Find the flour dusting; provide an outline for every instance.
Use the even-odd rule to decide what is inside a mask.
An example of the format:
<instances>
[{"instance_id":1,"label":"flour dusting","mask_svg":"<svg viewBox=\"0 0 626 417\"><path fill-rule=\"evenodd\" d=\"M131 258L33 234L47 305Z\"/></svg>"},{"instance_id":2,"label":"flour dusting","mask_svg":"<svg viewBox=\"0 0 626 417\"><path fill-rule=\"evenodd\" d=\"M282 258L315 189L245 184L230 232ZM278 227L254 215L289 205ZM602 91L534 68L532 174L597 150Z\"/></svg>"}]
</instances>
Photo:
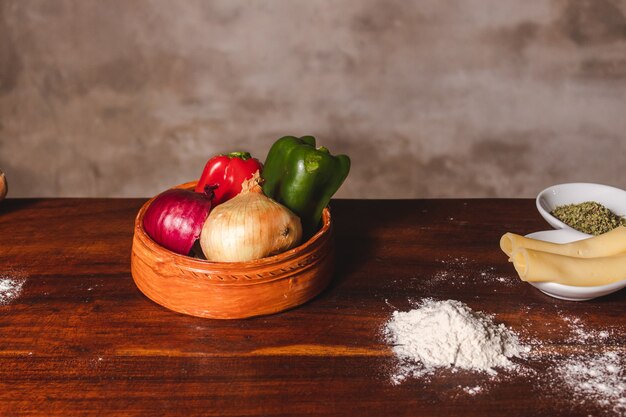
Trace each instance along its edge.
<instances>
[{"instance_id":1,"label":"flour dusting","mask_svg":"<svg viewBox=\"0 0 626 417\"><path fill-rule=\"evenodd\" d=\"M471 386L462 387L462 389L466 394L471 395L476 395L484 391L484 389L482 386L478 385L477 386L469 387Z\"/></svg>"},{"instance_id":2,"label":"flour dusting","mask_svg":"<svg viewBox=\"0 0 626 417\"><path fill-rule=\"evenodd\" d=\"M606 340L611 336L611 332L608 330L603 330L591 329L583 324L580 318L576 317L569 317L561 314L561 317L567 324L571 334L566 340L568 342L584 344L590 342L597 342Z\"/></svg>"},{"instance_id":3,"label":"flour dusting","mask_svg":"<svg viewBox=\"0 0 626 417\"><path fill-rule=\"evenodd\" d=\"M25 282L25 278L18 276L13 277L4 275L0 275L0 306L3 306L9 304L19 297L23 286Z\"/></svg>"},{"instance_id":4,"label":"flour dusting","mask_svg":"<svg viewBox=\"0 0 626 417\"><path fill-rule=\"evenodd\" d=\"M625 362L623 356L616 352L606 352L602 354L588 355L581 355L568 358L564 361L555 365L551 372L559 377L560 381L564 384L577 402L584 404L591 402L621 415L626 414L626 375L624 371Z\"/></svg>"},{"instance_id":5,"label":"flour dusting","mask_svg":"<svg viewBox=\"0 0 626 417\"><path fill-rule=\"evenodd\" d=\"M434 373L439 368L461 369L484 373L492 376L497 374L496 368L513 369L519 368L509 358L520 357L530 350L519 342L517 335L501 324L495 324L492 317L480 312L475 312L462 302L454 300L438 301L431 299L423 299L414 310L406 312L395 311L385 327L384 332L387 342L393 345L393 350L399 361L398 371L392 377L392 383L398 384L409 377L418 377ZM481 389L472 389L470 394L477 394Z\"/></svg>"},{"instance_id":6,"label":"flour dusting","mask_svg":"<svg viewBox=\"0 0 626 417\"><path fill-rule=\"evenodd\" d=\"M462 256L449 256L444 259L439 259L435 261L444 268L436 271L431 279L426 282L433 286L444 284L456 287L471 285L487 285L496 283L500 286L512 287L517 284L519 280L512 279L497 273L496 267L482 267L478 264L467 258Z\"/></svg>"}]
</instances>

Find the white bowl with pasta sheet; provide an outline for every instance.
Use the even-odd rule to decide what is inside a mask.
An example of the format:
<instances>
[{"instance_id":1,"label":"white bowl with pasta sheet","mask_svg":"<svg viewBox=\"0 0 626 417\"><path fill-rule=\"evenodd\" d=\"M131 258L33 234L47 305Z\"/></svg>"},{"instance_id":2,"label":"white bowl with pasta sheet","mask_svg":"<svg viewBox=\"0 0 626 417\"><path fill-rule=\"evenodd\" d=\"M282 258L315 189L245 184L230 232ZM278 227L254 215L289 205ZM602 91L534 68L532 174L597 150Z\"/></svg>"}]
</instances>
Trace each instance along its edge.
<instances>
[{"instance_id":1,"label":"white bowl with pasta sheet","mask_svg":"<svg viewBox=\"0 0 626 417\"><path fill-rule=\"evenodd\" d=\"M550 282L528 282L532 285L544 293L552 297L564 300L575 301L584 301L607 295L626 287L626 280L620 281L605 285L584 287L580 286L573 286ZM567 227L567 229L542 231L529 234L525 237L556 243L567 243L587 238L590 236Z\"/></svg>"},{"instance_id":2,"label":"white bowl with pasta sheet","mask_svg":"<svg viewBox=\"0 0 626 417\"><path fill-rule=\"evenodd\" d=\"M549 213L557 207L570 204L577 204L589 201L597 202L610 210L618 216L626 216L626 191L618 188L606 185L590 183L565 183L551 186L540 192L536 198L536 205L537 209L541 215L550 225L556 229L562 229L575 230Z\"/></svg>"}]
</instances>

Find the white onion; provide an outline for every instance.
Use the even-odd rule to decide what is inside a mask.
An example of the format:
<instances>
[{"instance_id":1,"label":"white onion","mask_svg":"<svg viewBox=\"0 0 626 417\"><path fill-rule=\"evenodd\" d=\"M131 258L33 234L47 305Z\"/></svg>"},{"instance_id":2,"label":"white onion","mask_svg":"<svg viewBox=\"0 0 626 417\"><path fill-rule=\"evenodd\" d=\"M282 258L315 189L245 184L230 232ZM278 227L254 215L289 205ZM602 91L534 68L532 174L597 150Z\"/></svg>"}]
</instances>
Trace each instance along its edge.
<instances>
[{"instance_id":1,"label":"white onion","mask_svg":"<svg viewBox=\"0 0 626 417\"><path fill-rule=\"evenodd\" d=\"M232 199L216 207L212 210L204 224L200 237L200 245L207 260L219 262L243 262L261 258L283 252L298 245L302 237L302 228L300 219L289 209L264 195L258 183L259 177L258 173L251 179L244 182L243 191Z\"/></svg>"}]
</instances>

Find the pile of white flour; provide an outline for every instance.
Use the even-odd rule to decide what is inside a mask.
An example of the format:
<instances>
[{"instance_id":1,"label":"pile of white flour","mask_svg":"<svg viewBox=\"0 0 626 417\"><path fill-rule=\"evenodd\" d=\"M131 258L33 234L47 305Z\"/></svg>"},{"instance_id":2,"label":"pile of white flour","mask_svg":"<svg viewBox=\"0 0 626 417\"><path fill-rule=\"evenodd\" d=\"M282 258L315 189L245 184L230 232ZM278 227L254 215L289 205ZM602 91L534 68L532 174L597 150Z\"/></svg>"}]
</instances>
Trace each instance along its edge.
<instances>
[{"instance_id":1,"label":"pile of white flour","mask_svg":"<svg viewBox=\"0 0 626 417\"><path fill-rule=\"evenodd\" d=\"M494 368L512 369L517 367L509 358L521 356L531 350L519 342L517 335L501 324L495 324L490 316L472 310L466 304L455 300L437 301L430 299L425 299L413 310L406 312L395 311L385 327L384 332L387 342L393 346L393 350L401 363L400 369L392 378L393 383L399 383L409 376L417 377L431 373L439 368L457 368L487 373L491 375L497 374Z\"/></svg>"}]
</instances>

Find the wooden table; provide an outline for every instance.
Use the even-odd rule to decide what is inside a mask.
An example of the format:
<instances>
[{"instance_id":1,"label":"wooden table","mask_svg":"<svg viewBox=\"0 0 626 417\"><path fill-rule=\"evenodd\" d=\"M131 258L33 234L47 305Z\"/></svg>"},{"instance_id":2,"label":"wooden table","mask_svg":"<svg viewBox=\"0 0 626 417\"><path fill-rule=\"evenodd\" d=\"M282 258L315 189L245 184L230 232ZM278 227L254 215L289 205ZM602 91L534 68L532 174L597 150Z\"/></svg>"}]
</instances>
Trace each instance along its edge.
<instances>
[{"instance_id":1,"label":"wooden table","mask_svg":"<svg viewBox=\"0 0 626 417\"><path fill-rule=\"evenodd\" d=\"M312 301L296 309L272 316L236 321L220 321L190 317L168 311L143 296L134 285L129 266L134 216L145 199L72 199L8 200L0 203L0 276L20 276L26 280L20 297L0 308L0 415L142 415L296 416L311 415L397 416L406 415L561 415L576 416L599 415L607 411L592 402L582 405L564 388L547 389L542 377L556 355L581 350L625 349L626 341L625 291L593 301L579 303L554 300L519 280L497 244L504 231L523 233L548 229L530 200L336 200L332 205L336 227L337 257L336 273L329 288ZM476 310L490 313L525 338L541 338L545 343L524 366L537 372L531 375L509 376L498 382L476 373L442 371L427 379L410 379L399 385L390 383L397 363L380 330L394 309L408 310L414 301L426 297L461 300ZM573 341L564 317L578 317L586 327L610 329L610 336L599 343ZM469 396L463 388L482 385L483 393Z\"/></svg>"}]
</instances>

